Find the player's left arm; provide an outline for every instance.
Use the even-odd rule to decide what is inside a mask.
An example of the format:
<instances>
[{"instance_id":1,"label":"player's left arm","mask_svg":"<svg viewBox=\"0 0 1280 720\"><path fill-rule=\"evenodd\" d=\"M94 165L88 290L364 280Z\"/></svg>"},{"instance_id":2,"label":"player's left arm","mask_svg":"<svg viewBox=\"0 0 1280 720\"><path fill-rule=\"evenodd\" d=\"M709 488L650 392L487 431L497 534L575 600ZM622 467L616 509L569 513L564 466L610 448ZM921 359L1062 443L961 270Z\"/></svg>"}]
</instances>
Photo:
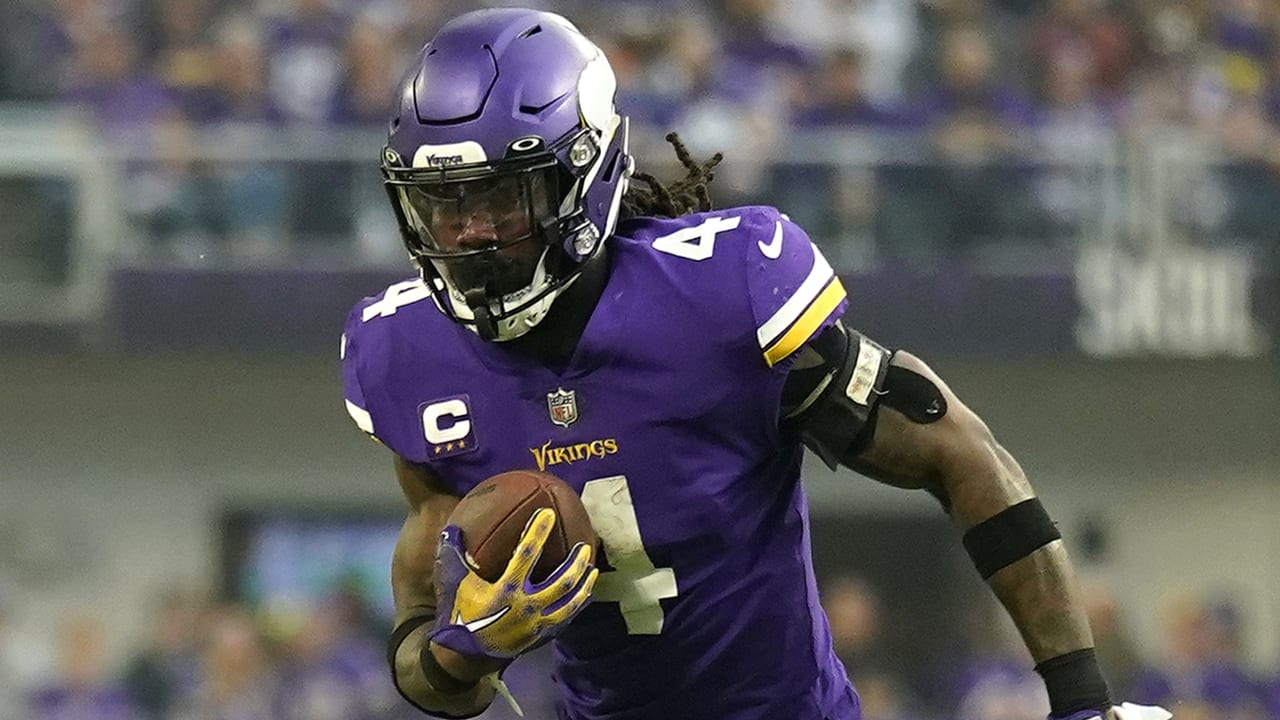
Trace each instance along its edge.
<instances>
[{"instance_id":1,"label":"player's left arm","mask_svg":"<svg viewBox=\"0 0 1280 720\"><path fill-rule=\"evenodd\" d=\"M898 487L924 489L937 496L965 537L967 549L984 556L994 550L976 546L973 531L984 523L1002 523L1002 514L1025 503L1038 505L1033 488L1016 460L995 438L981 418L956 397L954 393L923 361L908 352L895 352L889 363L891 373L903 368L930 383L946 406L939 420L925 424L910 417L902 410L880 403L864 447L855 448L841 459L842 464L874 479ZM1020 557L980 560L980 569L1018 627L1037 664L1093 646L1092 637L1065 548L1052 523L1024 512L1028 517L1001 535L1004 541L1012 540L1022 551ZM1094 688L1098 702L1106 702L1105 685ZM922 415L933 399L920 398ZM991 564L1011 561L996 570ZM892 385L881 392L896 392Z\"/></svg>"},{"instance_id":2,"label":"player's left arm","mask_svg":"<svg viewBox=\"0 0 1280 720\"><path fill-rule=\"evenodd\" d=\"M928 365L907 351L890 352L837 323L809 342L808 349L823 360L806 370L792 371L784 397L784 415L810 448L830 464L840 464L895 487L926 490L938 498L963 535L966 550L1018 628L1048 689L1054 718L1086 718L1104 714L1122 720L1166 718L1164 711L1127 705L1114 709L1092 648L1093 640L1067 552L1058 532L1016 459L1000 445L982 419L962 402Z\"/></svg>"}]
</instances>

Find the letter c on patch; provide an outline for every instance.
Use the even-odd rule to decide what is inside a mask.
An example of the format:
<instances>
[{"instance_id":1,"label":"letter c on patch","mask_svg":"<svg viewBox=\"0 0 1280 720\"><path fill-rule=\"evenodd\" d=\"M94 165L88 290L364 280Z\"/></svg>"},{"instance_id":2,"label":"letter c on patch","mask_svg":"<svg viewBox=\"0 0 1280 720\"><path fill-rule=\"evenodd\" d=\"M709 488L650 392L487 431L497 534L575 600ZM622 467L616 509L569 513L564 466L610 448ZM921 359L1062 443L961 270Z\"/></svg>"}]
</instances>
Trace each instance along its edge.
<instances>
[{"instance_id":1,"label":"letter c on patch","mask_svg":"<svg viewBox=\"0 0 1280 720\"><path fill-rule=\"evenodd\" d=\"M426 439L433 444L444 444L465 438L470 433L471 425L468 407L460 397L426 405L422 412L423 425ZM454 421L446 427L442 427L442 420L447 417Z\"/></svg>"}]
</instances>

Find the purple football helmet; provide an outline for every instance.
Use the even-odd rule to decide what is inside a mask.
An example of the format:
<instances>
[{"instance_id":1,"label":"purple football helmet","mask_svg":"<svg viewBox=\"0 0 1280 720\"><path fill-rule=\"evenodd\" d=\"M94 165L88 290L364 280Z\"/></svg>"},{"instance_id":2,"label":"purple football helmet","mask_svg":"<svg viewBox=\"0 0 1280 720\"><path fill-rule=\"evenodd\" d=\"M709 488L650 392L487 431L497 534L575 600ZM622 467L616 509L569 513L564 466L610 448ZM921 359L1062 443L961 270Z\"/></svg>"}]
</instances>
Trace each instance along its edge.
<instances>
[{"instance_id":1,"label":"purple football helmet","mask_svg":"<svg viewBox=\"0 0 1280 720\"><path fill-rule=\"evenodd\" d=\"M564 18L549 12L507 8L476 11L454 18L422 49L401 83L382 161L383 177L408 250L442 312L490 340L509 340L523 335L544 318L555 298L578 276L585 262L597 254L614 229L633 163L628 153L628 124L615 110L616 77L602 51Z\"/></svg>"}]
</instances>

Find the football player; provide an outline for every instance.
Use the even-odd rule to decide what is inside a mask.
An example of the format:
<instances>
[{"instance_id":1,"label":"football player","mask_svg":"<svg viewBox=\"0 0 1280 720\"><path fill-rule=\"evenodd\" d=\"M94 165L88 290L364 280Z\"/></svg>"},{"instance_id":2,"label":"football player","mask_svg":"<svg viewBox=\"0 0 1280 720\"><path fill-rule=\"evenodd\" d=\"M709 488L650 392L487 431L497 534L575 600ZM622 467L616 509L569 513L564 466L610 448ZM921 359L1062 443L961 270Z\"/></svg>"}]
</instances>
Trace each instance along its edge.
<instances>
[{"instance_id":1,"label":"football player","mask_svg":"<svg viewBox=\"0 0 1280 720\"><path fill-rule=\"evenodd\" d=\"M417 276L357 304L347 321L342 346L347 410L359 427L392 450L397 477L411 507L392 562L397 624L387 651L396 686L408 701L432 716L469 717L482 712L502 689L499 672L520 653L553 639L560 718L854 719L860 716L857 696L834 654L813 577L801 467L805 446L831 466L839 464L894 486L927 490L938 498L958 527L969 555L1017 624L1045 682L1055 718L1164 718L1158 708L1112 707L1059 533L1016 462L928 365L906 351L887 349L849 327L842 283L802 229L770 206L711 211L706 188L719 157L698 163L671 137L688 176L669 187L636 169L628 147L628 122L615 111L615 76L601 50L558 14L495 8L466 14L447 23L421 51L401 82L382 162L386 188ZM529 571L556 519L549 509L535 512L503 577L493 584L478 577L448 516L462 495L486 477L522 466L554 473L579 491L601 541L601 555L582 545L548 578L534 582Z\"/></svg>"}]
</instances>

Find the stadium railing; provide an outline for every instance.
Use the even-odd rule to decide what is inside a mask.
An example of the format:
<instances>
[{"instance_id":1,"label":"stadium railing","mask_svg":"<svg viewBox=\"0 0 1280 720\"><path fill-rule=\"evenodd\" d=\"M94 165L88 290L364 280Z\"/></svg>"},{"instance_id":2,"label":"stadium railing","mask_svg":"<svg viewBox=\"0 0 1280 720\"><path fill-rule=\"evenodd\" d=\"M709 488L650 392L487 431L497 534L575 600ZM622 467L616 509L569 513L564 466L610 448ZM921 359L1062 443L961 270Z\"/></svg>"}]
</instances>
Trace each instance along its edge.
<instances>
[{"instance_id":1,"label":"stadium railing","mask_svg":"<svg viewBox=\"0 0 1280 720\"><path fill-rule=\"evenodd\" d=\"M383 140L381 129L283 128L255 125L104 130L66 109L0 107L0 274L0 323L88 324L102 314L112 268L160 266L200 270L299 264L335 268L395 267L404 261L374 164ZM1200 243L1239 245L1239 237L1264 238L1280 216L1280 185L1265 167L1233 161L1187 134L1121 143L1113 135L1016 137L998 153L943 151L925 135L796 130L768 144L732 145L715 187L720 203L762 202L779 206L807 228L842 272L854 274L889 263L924 268L961 263L980 272L1017 275L1070 272L1084 248L1122 248L1133 251ZM656 129L637 127L633 146L646 168L668 176L680 172Z\"/></svg>"}]
</instances>

